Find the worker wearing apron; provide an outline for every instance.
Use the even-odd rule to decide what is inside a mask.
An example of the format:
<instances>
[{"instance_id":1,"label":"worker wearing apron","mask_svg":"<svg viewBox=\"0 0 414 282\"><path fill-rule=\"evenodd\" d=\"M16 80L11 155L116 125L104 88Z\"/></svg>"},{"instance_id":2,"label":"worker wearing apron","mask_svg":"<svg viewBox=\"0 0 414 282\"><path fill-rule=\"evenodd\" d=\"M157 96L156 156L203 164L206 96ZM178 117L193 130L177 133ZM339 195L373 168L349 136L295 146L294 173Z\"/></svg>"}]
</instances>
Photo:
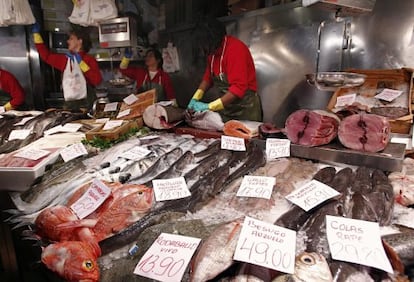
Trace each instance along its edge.
<instances>
[{"instance_id":1,"label":"worker wearing apron","mask_svg":"<svg viewBox=\"0 0 414 282\"><path fill-rule=\"evenodd\" d=\"M175 100L175 92L169 75L162 69L163 61L161 53L157 50L152 48L147 51L145 57L145 67L135 66L129 66L129 63L132 57L132 53L130 49L126 47L124 56L120 64L120 72L124 75L136 81L137 92L140 93L148 90L155 89L157 94L157 101Z\"/></svg>"},{"instance_id":2,"label":"worker wearing apron","mask_svg":"<svg viewBox=\"0 0 414 282\"><path fill-rule=\"evenodd\" d=\"M196 111L204 111L209 110L218 112L222 118L223 122L233 119L242 120L262 121L262 108L260 98L257 92L256 72L252 56L247 46L240 40L232 36L226 35L225 27L221 23L214 19L210 19L196 27L195 35L196 39L200 46L208 56L206 69L202 81L197 89L188 105L188 109ZM212 101L206 101L202 100L204 93L213 86L219 90L219 97Z\"/></svg>"}]
</instances>

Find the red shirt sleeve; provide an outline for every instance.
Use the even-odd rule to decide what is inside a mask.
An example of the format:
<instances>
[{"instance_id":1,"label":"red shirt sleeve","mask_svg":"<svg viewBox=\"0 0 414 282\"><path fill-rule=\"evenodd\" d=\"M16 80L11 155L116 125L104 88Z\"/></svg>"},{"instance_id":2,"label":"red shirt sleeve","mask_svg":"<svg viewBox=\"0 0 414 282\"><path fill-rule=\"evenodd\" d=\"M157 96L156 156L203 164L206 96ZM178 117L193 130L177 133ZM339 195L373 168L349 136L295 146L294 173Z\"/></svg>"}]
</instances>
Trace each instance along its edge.
<instances>
[{"instance_id":1,"label":"red shirt sleeve","mask_svg":"<svg viewBox=\"0 0 414 282\"><path fill-rule=\"evenodd\" d=\"M172 82L169 75L166 72L162 71L161 73L162 83L164 90L166 94L167 99L171 100L176 98L175 93Z\"/></svg>"},{"instance_id":2,"label":"red shirt sleeve","mask_svg":"<svg viewBox=\"0 0 414 282\"><path fill-rule=\"evenodd\" d=\"M99 66L95 58L89 55L84 52L80 52L83 61L89 66L89 70L83 73L88 83L96 87L96 86L100 84L102 80L102 75L100 71Z\"/></svg>"},{"instance_id":3,"label":"red shirt sleeve","mask_svg":"<svg viewBox=\"0 0 414 282\"><path fill-rule=\"evenodd\" d=\"M10 104L14 107L16 107L24 103L25 99L25 95L23 89L15 77L10 73L6 71L2 70L0 70L0 89L1 89L6 92L11 96Z\"/></svg>"}]
</instances>

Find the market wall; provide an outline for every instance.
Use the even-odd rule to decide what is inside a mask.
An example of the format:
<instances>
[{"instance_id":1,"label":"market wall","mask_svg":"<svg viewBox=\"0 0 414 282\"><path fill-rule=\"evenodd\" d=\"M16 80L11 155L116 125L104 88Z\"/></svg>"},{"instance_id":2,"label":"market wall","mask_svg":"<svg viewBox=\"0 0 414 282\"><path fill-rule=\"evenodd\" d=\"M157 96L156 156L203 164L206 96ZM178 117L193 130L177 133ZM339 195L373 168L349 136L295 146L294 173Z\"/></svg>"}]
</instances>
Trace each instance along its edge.
<instances>
[{"instance_id":1,"label":"market wall","mask_svg":"<svg viewBox=\"0 0 414 282\"><path fill-rule=\"evenodd\" d=\"M372 11L337 17L335 12L317 7L302 7L302 1L296 1L240 14L221 18L226 24L229 33L238 37L249 46L255 61L260 95L262 99L265 120L282 126L289 113L299 108L325 108L333 92L320 91L306 83L305 74L320 71L340 71L349 68L374 69L414 67L414 35L413 31L414 15L414 1L398 0L377 0ZM198 56L191 40L191 25L182 27L167 29L161 32L160 38L166 42L170 40L178 47L181 66L180 72L172 74L174 84L179 91L179 103L185 105L198 85L205 66L205 59Z\"/></svg>"}]
</instances>

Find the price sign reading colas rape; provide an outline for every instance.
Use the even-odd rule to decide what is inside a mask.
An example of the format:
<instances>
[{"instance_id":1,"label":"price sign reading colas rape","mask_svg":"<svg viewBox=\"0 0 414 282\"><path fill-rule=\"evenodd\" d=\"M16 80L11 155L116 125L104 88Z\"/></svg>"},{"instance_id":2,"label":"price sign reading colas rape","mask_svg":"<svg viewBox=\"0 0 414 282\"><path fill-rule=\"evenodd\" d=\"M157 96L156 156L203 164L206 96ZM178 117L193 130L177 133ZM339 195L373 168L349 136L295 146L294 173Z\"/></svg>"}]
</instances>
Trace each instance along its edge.
<instances>
[{"instance_id":1,"label":"price sign reading colas rape","mask_svg":"<svg viewBox=\"0 0 414 282\"><path fill-rule=\"evenodd\" d=\"M103 183L99 180L95 179L85 193L74 203L70 207L79 218L83 219L97 209L106 199L111 193L111 190Z\"/></svg>"},{"instance_id":2,"label":"price sign reading colas rape","mask_svg":"<svg viewBox=\"0 0 414 282\"><path fill-rule=\"evenodd\" d=\"M134 273L135 274L160 281L177 282L181 281L183 275L191 258L196 250L201 240L202 239L172 234L162 233L155 241L143 256L135 268Z\"/></svg>"},{"instance_id":3,"label":"price sign reading colas rape","mask_svg":"<svg viewBox=\"0 0 414 282\"><path fill-rule=\"evenodd\" d=\"M296 233L295 231L264 222L248 217L246 217L243 225L234 256L234 259L237 260L246 262L287 273L294 273L296 238Z\"/></svg>"}]
</instances>

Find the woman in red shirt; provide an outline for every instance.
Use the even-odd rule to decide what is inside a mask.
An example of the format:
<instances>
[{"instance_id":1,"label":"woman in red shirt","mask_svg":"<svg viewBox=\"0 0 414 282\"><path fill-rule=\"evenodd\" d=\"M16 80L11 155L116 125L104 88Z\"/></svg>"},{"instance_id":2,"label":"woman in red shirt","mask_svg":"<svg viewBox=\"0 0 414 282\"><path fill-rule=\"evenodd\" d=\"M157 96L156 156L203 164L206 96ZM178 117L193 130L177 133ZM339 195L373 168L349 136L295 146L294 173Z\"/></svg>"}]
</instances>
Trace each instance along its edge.
<instances>
[{"instance_id":1,"label":"woman in red shirt","mask_svg":"<svg viewBox=\"0 0 414 282\"><path fill-rule=\"evenodd\" d=\"M34 41L36 47L42 60L53 67L63 72L62 83L65 101L64 108L72 110L78 110L82 108L91 108L92 105L96 98L95 93L93 88L102 82L102 76L97 62L94 57L87 54L91 46L88 32L84 29L73 30L69 35L69 39L67 40L69 53L65 54L51 52L44 43L40 33L40 28L37 23L33 25L32 29ZM83 75L79 80L74 79L69 81L70 77L64 74L70 72L74 66L75 60L78 65ZM69 94L69 92L76 92L76 88L80 92L87 92L79 95L83 97L78 99ZM68 61L70 64L70 68L68 68ZM86 79L86 85L83 85L85 81Z\"/></svg>"},{"instance_id":2,"label":"woman in red shirt","mask_svg":"<svg viewBox=\"0 0 414 282\"><path fill-rule=\"evenodd\" d=\"M122 59L120 65L120 72L124 75L136 81L136 87L139 93L155 88L157 93L157 101L171 100L175 99L175 92L169 75L162 69L163 61L161 53L156 49L148 49L145 56L145 67L129 66L129 62L132 56L132 52L129 48L125 48L125 55Z\"/></svg>"},{"instance_id":3,"label":"woman in red shirt","mask_svg":"<svg viewBox=\"0 0 414 282\"><path fill-rule=\"evenodd\" d=\"M4 92L11 97L10 101L3 105L5 111L16 109L19 109L24 104L25 100L25 96L23 88L21 86L17 80L14 76L14 75L7 71L2 69L0 69L0 92Z\"/></svg>"},{"instance_id":4,"label":"woman in red shirt","mask_svg":"<svg viewBox=\"0 0 414 282\"><path fill-rule=\"evenodd\" d=\"M203 78L197 90L194 94L187 108L197 111L204 111L209 110L218 112L222 118L224 122L231 119L244 120L262 121L262 108L260 98L257 92L256 72L252 56L248 48L243 42L236 38L226 34L226 30L223 24L215 19L209 19L195 27L195 31L193 37L198 46L207 56L207 64ZM209 103L201 101L205 92L213 86L218 88L221 96Z\"/></svg>"}]
</instances>

